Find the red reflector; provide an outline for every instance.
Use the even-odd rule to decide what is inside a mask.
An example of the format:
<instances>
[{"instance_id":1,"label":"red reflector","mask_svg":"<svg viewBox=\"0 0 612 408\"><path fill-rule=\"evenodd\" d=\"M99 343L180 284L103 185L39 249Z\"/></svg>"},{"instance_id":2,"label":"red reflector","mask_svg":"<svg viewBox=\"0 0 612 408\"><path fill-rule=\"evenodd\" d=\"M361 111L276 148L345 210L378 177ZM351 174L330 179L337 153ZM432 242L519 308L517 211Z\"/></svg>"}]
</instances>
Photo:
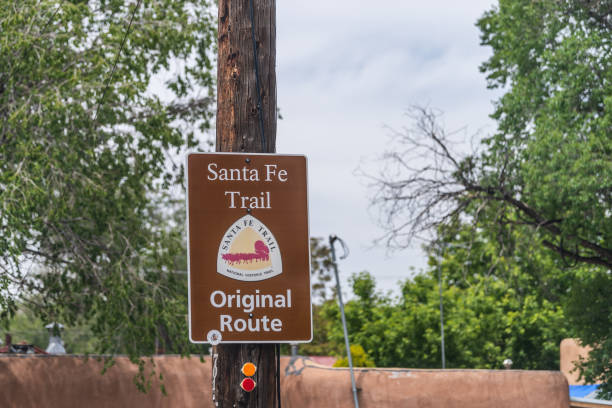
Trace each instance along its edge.
<instances>
[{"instance_id":1,"label":"red reflector","mask_svg":"<svg viewBox=\"0 0 612 408\"><path fill-rule=\"evenodd\" d=\"M245 378L240 384L241 388L245 391L250 392L256 387L256 383L253 379L249 378Z\"/></svg>"}]
</instances>

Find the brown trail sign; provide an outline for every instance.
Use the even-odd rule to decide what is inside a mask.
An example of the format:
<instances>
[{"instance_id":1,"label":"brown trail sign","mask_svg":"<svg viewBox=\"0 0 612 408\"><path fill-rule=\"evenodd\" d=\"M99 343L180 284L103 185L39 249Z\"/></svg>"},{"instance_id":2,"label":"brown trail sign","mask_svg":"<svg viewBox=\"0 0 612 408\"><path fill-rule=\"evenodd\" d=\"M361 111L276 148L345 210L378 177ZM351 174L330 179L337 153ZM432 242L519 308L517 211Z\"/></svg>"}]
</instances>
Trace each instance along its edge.
<instances>
[{"instance_id":1,"label":"brown trail sign","mask_svg":"<svg viewBox=\"0 0 612 408\"><path fill-rule=\"evenodd\" d=\"M194 153L187 157L189 252L189 297L190 337L193 342L208 342L211 336L224 343L289 342L308 342L312 337L306 161L305 156L290 156L255 154Z\"/></svg>"},{"instance_id":2,"label":"brown trail sign","mask_svg":"<svg viewBox=\"0 0 612 408\"><path fill-rule=\"evenodd\" d=\"M218 0L218 38L216 150L222 152L252 152L271 153L275 151L277 106L276 101L276 19L275 0ZM275 346L271 344L222 344L216 347L218 356L213 373L213 393L217 407L255 407L268 408L277 407L278 385L275 379L275 373L279 368L275 361ZM246 392L238 386L244 378L239 368L246 362L257 363L257 370L253 379L258 384L252 392Z\"/></svg>"}]
</instances>

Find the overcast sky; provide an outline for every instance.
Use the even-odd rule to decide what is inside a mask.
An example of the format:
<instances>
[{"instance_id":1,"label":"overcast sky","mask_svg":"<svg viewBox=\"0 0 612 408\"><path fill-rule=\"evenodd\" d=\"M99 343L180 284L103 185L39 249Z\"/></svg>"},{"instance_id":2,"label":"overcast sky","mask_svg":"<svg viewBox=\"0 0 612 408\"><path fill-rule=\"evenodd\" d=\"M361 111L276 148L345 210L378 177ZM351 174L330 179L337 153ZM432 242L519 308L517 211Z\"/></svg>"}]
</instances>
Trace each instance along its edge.
<instances>
[{"instance_id":1,"label":"overcast sky","mask_svg":"<svg viewBox=\"0 0 612 408\"><path fill-rule=\"evenodd\" d=\"M445 127L450 130L466 127L466 134L494 132L495 127L489 116L496 93L486 89L486 80L477 68L490 54L490 50L479 45L479 33L474 23L495 2L488 0L452 1L448 0L416 1L406 0L311 0L307 2L277 1L277 61L278 103L284 119L279 121L277 147L279 153L306 154L309 160L310 222L311 236L325 237L333 233L343 238L351 249L350 257L340 263L341 274L346 277L352 273L367 269L375 276L380 290L397 289L397 282L411 275L410 268L422 269L427 263L418 241L412 249L388 254L384 247L372 247L373 240L384 232L376 224L375 211L369 208L366 182L354 175L361 162L372 163L388 146L390 132L385 126L397 129L410 124L404 113L412 104L425 104L443 110Z\"/></svg>"}]
</instances>

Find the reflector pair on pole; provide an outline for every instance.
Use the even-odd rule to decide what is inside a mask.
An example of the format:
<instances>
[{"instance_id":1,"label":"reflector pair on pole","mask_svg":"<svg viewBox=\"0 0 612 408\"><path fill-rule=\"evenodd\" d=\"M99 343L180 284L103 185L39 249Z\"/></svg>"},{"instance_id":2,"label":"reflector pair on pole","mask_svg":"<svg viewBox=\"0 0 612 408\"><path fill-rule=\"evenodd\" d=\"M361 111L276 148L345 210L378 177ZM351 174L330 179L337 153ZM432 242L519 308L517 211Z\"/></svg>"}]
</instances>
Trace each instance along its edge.
<instances>
[{"instance_id":1,"label":"reflector pair on pole","mask_svg":"<svg viewBox=\"0 0 612 408\"><path fill-rule=\"evenodd\" d=\"M241 372L248 378L244 378L240 384L240 386L244 391L249 392L253 391L256 387L256 383L251 377L256 373L257 368L252 362L247 362L242 366Z\"/></svg>"}]
</instances>

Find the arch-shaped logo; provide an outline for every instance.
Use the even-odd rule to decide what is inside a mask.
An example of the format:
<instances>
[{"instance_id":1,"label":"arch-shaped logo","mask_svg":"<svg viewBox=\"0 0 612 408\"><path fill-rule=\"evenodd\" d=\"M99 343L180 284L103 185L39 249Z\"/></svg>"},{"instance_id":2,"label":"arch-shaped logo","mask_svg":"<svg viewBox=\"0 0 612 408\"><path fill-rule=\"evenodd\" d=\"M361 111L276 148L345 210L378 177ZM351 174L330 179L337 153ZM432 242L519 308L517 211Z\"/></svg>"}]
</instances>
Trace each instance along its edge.
<instances>
[{"instance_id":1,"label":"arch-shaped logo","mask_svg":"<svg viewBox=\"0 0 612 408\"><path fill-rule=\"evenodd\" d=\"M268 279L282 273L282 263L280 250L277 242L271 230L260 221L251 215L246 215L233 223L224 234L219 246L217 261L217 272L230 278L243 281L258 281Z\"/></svg>"}]
</instances>

